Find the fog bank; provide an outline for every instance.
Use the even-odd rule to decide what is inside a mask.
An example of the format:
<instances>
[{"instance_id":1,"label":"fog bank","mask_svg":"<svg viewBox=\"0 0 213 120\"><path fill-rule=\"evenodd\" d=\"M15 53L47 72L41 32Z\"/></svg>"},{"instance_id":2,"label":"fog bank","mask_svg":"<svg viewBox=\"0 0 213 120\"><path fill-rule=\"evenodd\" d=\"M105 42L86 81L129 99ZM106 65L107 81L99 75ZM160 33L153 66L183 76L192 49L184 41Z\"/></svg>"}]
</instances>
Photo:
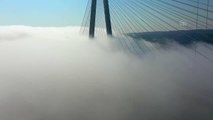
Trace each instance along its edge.
<instances>
[{"instance_id":1,"label":"fog bank","mask_svg":"<svg viewBox=\"0 0 213 120\"><path fill-rule=\"evenodd\" d=\"M78 27L47 28L22 26L6 26L0 28L0 53L1 57L0 62L0 120L208 120L213 119L213 63L208 60L204 57L195 53L193 49L186 48L171 42L171 47L164 49L154 49L141 58L116 48L113 41L117 39L103 39L98 37L94 40L89 39L85 36L80 35ZM209 50L212 46L202 43L198 43L195 48L209 57L207 58L213 59L213 51Z\"/></svg>"}]
</instances>

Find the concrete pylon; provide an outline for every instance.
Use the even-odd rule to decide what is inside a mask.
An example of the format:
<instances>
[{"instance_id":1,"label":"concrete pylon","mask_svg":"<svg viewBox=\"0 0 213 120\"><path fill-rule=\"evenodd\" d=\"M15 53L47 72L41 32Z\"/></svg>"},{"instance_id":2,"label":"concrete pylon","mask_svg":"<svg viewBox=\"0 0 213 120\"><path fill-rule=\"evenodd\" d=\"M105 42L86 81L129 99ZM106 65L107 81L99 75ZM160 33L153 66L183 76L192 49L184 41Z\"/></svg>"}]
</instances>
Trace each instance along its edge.
<instances>
[{"instance_id":1,"label":"concrete pylon","mask_svg":"<svg viewBox=\"0 0 213 120\"><path fill-rule=\"evenodd\" d=\"M95 35L95 26L96 18L96 14L97 0L92 0L91 9L91 11L90 15L91 13L90 18L90 23L89 32L89 36L93 38Z\"/></svg>"},{"instance_id":2,"label":"concrete pylon","mask_svg":"<svg viewBox=\"0 0 213 120\"><path fill-rule=\"evenodd\" d=\"M110 14L109 5L109 1L107 0L103 0L104 8L105 18L106 26L106 30L108 35L112 35L112 28L111 23L111 19L110 16L111 18Z\"/></svg>"},{"instance_id":3,"label":"concrete pylon","mask_svg":"<svg viewBox=\"0 0 213 120\"><path fill-rule=\"evenodd\" d=\"M89 35L91 38L94 38L95 34L95 30L96 16L97 4L97 0L92 0L91 7L90 20ZM112 32L111 19L109 5L109 1L107 0L103 0L104 10L105 17L106 27L106 31L107 35L112 35Z\"/></svg>"}]
</instances>

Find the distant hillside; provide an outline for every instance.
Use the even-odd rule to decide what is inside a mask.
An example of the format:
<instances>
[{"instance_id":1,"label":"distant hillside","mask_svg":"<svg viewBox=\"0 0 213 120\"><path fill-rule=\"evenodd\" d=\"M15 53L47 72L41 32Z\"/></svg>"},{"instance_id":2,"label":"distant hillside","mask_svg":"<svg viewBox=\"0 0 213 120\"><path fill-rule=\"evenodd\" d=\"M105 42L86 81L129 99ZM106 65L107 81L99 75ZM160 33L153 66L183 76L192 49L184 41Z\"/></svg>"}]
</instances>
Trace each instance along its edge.
<instances>
[{"instance_id":1,"label":"distant hillside","mask_svg":"<svg viewBox=\"0 0 213 120\"><path fill-rule=\"evenodd\" d=\"M128 35L134 38L139 40L143 39L147 41L152 42L163 44L167 44L166 43L171 41L175 41L180 44L185 45L189 45L195 42L203 42L211 44L213 44L213 32L212 28L211 30L198 29L200 30L189 30L171 31L164 31L152 32L134 33L129 33Z\"/></svg>"}]
</instances>

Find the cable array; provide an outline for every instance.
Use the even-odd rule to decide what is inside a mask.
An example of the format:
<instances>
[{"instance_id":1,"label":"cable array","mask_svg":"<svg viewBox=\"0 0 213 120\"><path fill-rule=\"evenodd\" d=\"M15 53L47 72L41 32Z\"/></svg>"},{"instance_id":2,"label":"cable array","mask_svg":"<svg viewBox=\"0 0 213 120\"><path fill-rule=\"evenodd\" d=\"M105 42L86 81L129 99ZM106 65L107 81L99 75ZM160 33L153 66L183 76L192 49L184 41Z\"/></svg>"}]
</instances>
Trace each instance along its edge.
<instances>
[{"instance_id":1,"label":"cable array","mask_svg":"<svg viewBox=\"0 0 213 120\"><path fill-rule=\"evenodd\" d=\"M118 38L119 44L121 44L124 49L127 49L131 52L139 54L144 54L148 50L153 49L152 46L138 40L141 37L134 37L144 33L169 32L180 31L182 36L183 36L191 43L202 41L201 38L206 40L203 42L213 43L211 39L213 35L212 31L213 25L213 0L167 0L109 0L109 3L112 23L113 35ZM101 36L106 35L103 5L103 0L97 0L98 4L97 3L96 28L96 34ZM88 0L88 2L83 22L81 31L88 33L90 8L91 0ZM206 56L202 53L196 50L197 53L206 58L209 56ZM212 51L213 49L211 46L206 47ZM191 31L196 34L191 34L189 31Z\"/></svg>"}]
</instances>

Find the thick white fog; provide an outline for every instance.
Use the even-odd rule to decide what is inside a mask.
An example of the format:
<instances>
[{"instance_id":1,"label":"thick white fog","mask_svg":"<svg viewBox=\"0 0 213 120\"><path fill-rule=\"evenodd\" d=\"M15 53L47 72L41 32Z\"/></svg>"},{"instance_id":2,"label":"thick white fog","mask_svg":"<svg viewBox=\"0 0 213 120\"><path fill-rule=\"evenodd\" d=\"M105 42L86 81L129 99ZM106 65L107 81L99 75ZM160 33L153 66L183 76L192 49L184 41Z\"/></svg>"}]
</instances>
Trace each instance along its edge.
<instances>
[{"instance_id":1,"label":"thick white fog","mask_svg":"<svg viewBox=\"0 0 213 120\"><path fill-rule=\"evenodd\" d=\"M171 42L171 47L164 49L153 50L141 57L135 56L120 50L113 44L115 39L103 39L98 37L92 40L80 34L78 27L49 28L45 28L21 26L6 26L0 28L0 120L208 120L213 119L213 63L191 49L185 48ZM195 48L213 60L213 52L209 49L213 46L202 43L198 43Z\"/></svg>"}]
</instances>

